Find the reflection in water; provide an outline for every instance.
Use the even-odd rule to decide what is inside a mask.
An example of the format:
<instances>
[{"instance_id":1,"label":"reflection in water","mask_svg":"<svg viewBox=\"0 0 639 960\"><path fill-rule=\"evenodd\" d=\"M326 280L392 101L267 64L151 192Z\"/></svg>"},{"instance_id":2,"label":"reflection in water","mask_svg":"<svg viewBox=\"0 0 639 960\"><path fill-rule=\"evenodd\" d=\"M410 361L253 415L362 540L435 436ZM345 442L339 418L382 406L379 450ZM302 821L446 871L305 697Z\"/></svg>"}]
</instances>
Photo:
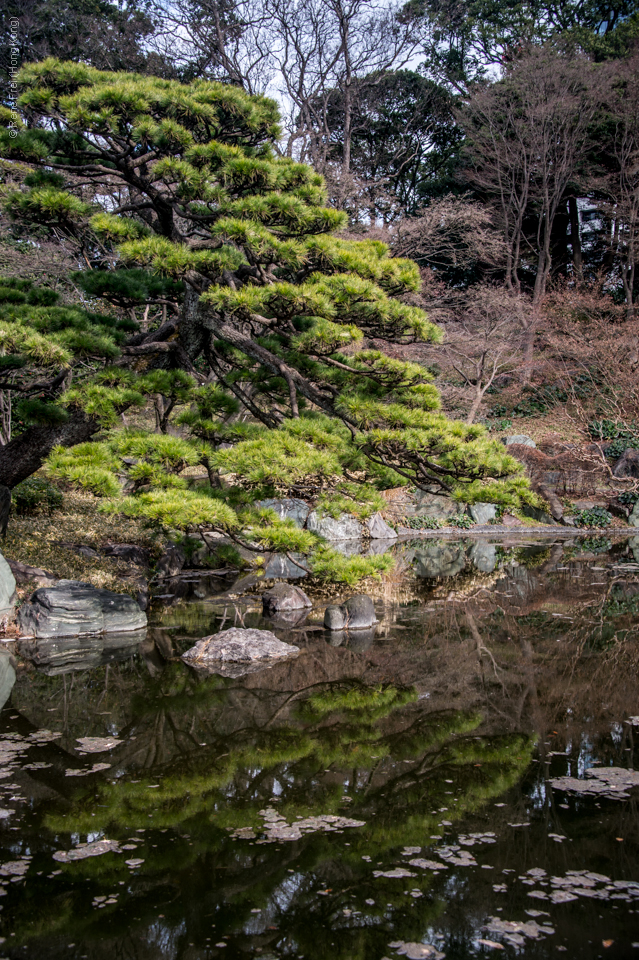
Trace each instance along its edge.
<instances>
[{"instance_id":1,"label":"reflection in water","mask_svg":"<svg viewBox=\"0 0 639 960\"><path fill-rule=\"evenodd\" d=\"M481 955L483 940L496 940L531 957L553 955L564 945L569 956L599 957L602 940L614 940L605 956L626 957L636 936L639 904L636 803L550 789L549 778L582 776L594 764L632 768L638 696L639 566L628 544L603 548L595 542L505 548L485 543L417 543L409 560L428 582L403 605L380 594L377 630L330 635L321 629L322 608L297 625L263 621L257 597L231 601L211 592L158 610L142 643L126 658L67 673L53 658L19 676L0 726L0 777L3 847L0 863L2 950L12 957L135 958L284 957L378 959L399 956L404 944L427 942L452 959ZM272 629L301 648L300 657L239 679L199 675L177 659L196 637L241 624ZM116 842L119 850L60 865L52 854L103 838ZM114 748L81 756L79 739L115 737Z\"/></svg>"}]
</instances>

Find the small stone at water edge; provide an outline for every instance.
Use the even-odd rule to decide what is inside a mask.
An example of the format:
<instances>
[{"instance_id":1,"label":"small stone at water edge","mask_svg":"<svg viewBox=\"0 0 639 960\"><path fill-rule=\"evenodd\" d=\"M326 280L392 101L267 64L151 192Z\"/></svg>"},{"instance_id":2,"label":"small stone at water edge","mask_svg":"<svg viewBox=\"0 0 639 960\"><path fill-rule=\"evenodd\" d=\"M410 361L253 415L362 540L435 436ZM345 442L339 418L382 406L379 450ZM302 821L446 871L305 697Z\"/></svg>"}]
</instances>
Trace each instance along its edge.
<instances>
[{"instance_id":1,"label":"small stone at water edge","mask_svg":"<svg viewBox=\"0 0 639 960\"><path fill-rule=\"evenodd\" d=\"M219 942L214 945L217 948L225 947L228 945L224 942Z\"/></svg>"}]
</instances>

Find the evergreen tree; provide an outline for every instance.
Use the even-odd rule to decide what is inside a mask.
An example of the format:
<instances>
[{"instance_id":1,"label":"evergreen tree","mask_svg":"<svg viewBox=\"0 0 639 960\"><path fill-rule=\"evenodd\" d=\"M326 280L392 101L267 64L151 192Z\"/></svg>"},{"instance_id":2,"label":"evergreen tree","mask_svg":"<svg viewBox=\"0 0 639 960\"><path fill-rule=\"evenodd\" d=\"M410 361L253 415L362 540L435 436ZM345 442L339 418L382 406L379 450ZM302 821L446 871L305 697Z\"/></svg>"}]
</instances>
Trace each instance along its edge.
<instances>
[{"instance_id":1,"label":"evergreen tree","mask_svg":"<svg viewBox=\"0 0 639 960\"><path fill-rule=\"evenodd\" d=\"M408 300L419 287L419 271L413 262L392 258L381 242L341 240L336 234L346 221L343 213L324 207L324 181L309 167L274 155L278 116L274 102L227 85L197 80L189 86L157 78L100 72L88 66L51 60L22 69L20 103L26 122L16 136L2 135L2 156L36 171L4 199L9 217L63 233L95 268L76 277L90 294L116 304L158 302L157 283L172 284L177 313L156 328L131 337L115 363L67 389L59 401L68 412L67 433L58 437L63 447L79 442L69 424L83 424L84 439L114 425L125 406L159 394L178 417L182 435L112 433L104 440L54 452L51 470L103 493L121 492L124 472L129 497L117 497L113 506L174 528L216 527L251 545L313 553L318 566L331 562L313 535L246 506L263 494L337 486L337 496L365 514L375 509L374 489L406 483L468 501L486 500L515 506L532 497L519 464L479 426L450 421L439 411L439 396L423 366L388 358L378 346L441 340L441 332ZM198 463L206 467L211 482L199 490L188 490L183 468ZM0 454L0 479L11 486L25 477L11 467L11 443ZM52 447L45 442L31 452L33 470Z\"/></svg>"}]
</instances>

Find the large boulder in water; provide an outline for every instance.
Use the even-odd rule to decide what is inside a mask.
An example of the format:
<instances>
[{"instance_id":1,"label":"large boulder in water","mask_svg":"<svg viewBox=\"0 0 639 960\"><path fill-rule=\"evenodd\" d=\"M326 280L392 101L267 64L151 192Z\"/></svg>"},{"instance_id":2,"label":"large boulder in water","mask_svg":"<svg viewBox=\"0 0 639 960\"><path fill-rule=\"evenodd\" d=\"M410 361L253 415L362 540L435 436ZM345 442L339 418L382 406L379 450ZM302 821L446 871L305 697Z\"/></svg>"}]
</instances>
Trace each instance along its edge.
<instances>
[{"instance_id":1,"label":"large boulder in water","mask_svg":"<svg viewBox=\"0 0 639 960\"><path fill-rule=\"evenodd\" d=\"M328 629L333 631L367 629L371 628L377 621L373 600L365 595L356 595L340 605L335 604L329 605L326 609L324 619L324 626Z\"/></svg>"},{"instance_id":2,"label":"large boulder in water","mask_svg":"<svg viewBox=\"0 0 639 960\"><path fill-rule=\"evenodd\" d=\"M234 628L203 638L183 654L182 659L195 666L212 667L215 672L230 676L240 676L250 671L250 668L257 669L297 655L300 651L297 646L280 641L272 632L249 628ZM233 665L238 665L239 669L233 669Z\"/></svg>"},{"instance_id":3,"label":"large boulder in water","mask_svg":"<svg viewBox=\"0 0 639 960\"><path fill-rule=\"evenodd\" d=\"M55 586L39 588L32 596L30 602L20 608L18 618L20 628L23 633L38 638L51 638L67 636L80 636L116 632L131 632L145 628L147 624L147 616L132 597L102 589L97 589L86 583L72 580L59 580Z\"/></svg>"},{"instance_id":4,"label":"large boulder in water","mask_svg":"<svg viewBox=\"0 0 639 960\"><path fill-rule=\"evenodd\" d=\"M263 612L268 617L312 607L312 602L302 589L290 584L279 583L262 594Z\"/></svg>"}]
</instances>

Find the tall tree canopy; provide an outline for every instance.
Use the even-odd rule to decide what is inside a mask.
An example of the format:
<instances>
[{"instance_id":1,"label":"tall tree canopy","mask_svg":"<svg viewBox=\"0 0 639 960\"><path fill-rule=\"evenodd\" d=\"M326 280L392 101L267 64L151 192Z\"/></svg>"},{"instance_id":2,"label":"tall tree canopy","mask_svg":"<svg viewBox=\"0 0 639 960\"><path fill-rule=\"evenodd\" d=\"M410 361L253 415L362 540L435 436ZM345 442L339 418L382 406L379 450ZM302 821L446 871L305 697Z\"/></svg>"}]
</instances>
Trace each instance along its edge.
<instances>
[{"instance_id":1,"label":"tall tree canopy","mask_svg":"<svg viewBox=\"0 0 639 960\"><path fill-rule=\"evenodd\" d=\"M63 234L93 268L77 278L93 296L118 306L165 302L166 321L130 338L111 365L75 366L75 381L54 400L69 412L66 424L45 425L40 443L30 434L30 456L18 458L19 436L0 451L0 479L12 486L37 466L54 444L75 444L107 429L127 406L143 402L151 389L163 399L159 427L168 430L167 410L181 405L181 436L135 435L128 444L113 436L53 454L52 470L106 493L120 495L124 472L129 496L117 499L116 507L182 528L206 524L237 533L250 527L252 542L278 542L278 525L237 512L258 493L296 489L318 477L332 477L350 501L375 502L375 489L408 482L461 498L514 504L531 496L518 463L479 426L450 421L439 411L439 396L423 366L391 359L371 344L437 341L442 334L409 299L420 285L418 268L410 261L391 258L384 243L339 239L346 215L324 207L324 180L309 167L274 155L278 116L274 102L219 83L196 81L188 86L157 78L101 72L88 66L51 60L22 69L20 105L27 123L14 138L3 134L2 153L19 170L32 172L4 199L9 216ZM199 491L188 490L183 467L203 463L212 481ZM311 552L313 535L284 526L289 548ZM173 284L173 290L157 292L158 282Z\"/></svg>"}]
</instances>

